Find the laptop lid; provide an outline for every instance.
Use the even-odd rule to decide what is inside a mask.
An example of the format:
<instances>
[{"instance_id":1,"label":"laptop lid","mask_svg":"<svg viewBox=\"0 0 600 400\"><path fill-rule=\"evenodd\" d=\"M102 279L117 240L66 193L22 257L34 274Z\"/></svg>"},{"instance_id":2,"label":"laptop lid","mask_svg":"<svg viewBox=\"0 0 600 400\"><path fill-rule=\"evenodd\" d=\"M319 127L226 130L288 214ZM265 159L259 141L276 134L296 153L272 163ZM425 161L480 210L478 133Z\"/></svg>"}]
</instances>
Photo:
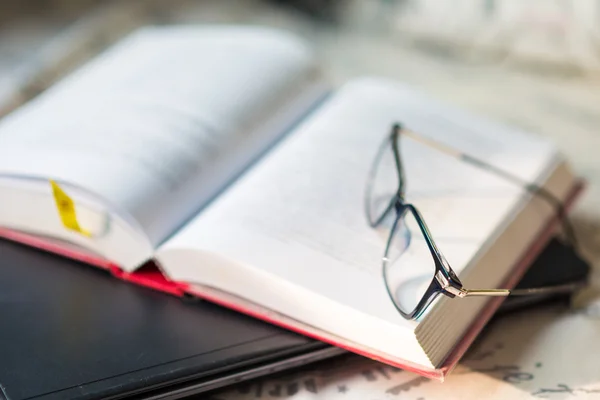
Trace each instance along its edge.
<instances>
[{"instance_id":1,"label":"laptop lid","mask_svg":"<svg viewBox=\"0 0 600 400\"><path fill-rule=\"evenodd\" d=\"M41 400L115 398L178 398L342 353L342 350L320 343L206 302L186 302L178 298L119 281L101 270L80 263L0 239L0 399L19 400L35 398Z\"/></svg>"}]
</instances>

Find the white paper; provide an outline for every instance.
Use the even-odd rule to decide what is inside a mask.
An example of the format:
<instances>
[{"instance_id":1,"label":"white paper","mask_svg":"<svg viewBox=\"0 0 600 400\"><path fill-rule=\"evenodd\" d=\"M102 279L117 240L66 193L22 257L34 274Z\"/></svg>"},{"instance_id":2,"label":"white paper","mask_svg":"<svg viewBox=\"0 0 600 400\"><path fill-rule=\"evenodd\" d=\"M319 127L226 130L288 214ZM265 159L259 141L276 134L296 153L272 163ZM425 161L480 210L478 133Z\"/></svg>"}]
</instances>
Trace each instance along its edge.
<instances>
[{"instance_id":1,"label":"white paper","mask_svg":"<svg viewBox=\"0 0 600 400\"><path fill-rule=\"evenodd\" d=\"M226 27L171 27L144 29L125 39L94 62L75 73L34 101L6 118L0 125L0 171L60 179L86 188L109 200L116 207L133 216L156 245L192 216L244 165L281 133L286 124L267 126L269 122L292 104L292 99L301 95L314 77L311 53L304 44L281 32L260 28Z\"/></svg>"},{"instance_id":2,"label":"white paper","mask_svg":"<svg viewBox=\"0 0 600 400\"><path fill-rule=\"evenodd\" d=\"M600 365L598 332L600 332L600 317L598 303L583 309L568 311L561 307L540 308L534 312L526 311L500 318L493 322L456 368L443 383L430 380L416 374L392 368L383 364L354 355L337 360L326 361L298 372L285 374L277 378L265 378L215 393L208 398L215 400L287 399L304 400L326 399L331 400L381 400L404 399L422 400L539 399L600 399Z\"/></svg>"}]
</instances>

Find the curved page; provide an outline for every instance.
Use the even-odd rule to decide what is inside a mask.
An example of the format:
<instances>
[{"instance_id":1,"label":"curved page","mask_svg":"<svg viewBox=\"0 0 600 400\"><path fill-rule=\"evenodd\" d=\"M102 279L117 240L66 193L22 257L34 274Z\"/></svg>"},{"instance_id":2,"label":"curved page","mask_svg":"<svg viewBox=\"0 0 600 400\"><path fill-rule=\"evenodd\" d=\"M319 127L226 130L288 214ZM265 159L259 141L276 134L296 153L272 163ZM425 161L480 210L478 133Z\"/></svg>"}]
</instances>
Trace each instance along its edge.
<instances>
[{"instance_id":1,"label":"curved page","mask_svg":"<svg viewBox=\"0 0 600 400\"><path fill-rule=\"evenodd\" d=\"M107 200L113 211L125 214L136 221L151 247L156 246L194 215L249 163L271 145L317 98L316 77L312 56L303 43L284 33L266 28L224 27L194 27L145 28L135 33L0 123L0 173L56 179L88 190ZM37 225L22 227L26 230L56 231L59 236L63 233L60 225L41 227ZM45 194L44 205L52 203L48 184L39 190ZM136 257L141 260L152 255L147 252ZM21 205L11 204L16 211Z\"/></svg>"}]
</instances>

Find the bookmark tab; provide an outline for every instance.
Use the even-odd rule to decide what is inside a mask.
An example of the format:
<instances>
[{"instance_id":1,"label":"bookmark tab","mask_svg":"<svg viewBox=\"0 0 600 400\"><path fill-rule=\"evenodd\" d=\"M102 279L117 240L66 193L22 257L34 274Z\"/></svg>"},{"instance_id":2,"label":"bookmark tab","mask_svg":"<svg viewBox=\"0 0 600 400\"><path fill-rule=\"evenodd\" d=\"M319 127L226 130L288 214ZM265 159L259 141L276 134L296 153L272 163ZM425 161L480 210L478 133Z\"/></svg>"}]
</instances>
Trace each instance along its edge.
<instances>
[{"instance_id":1,"label":"bookmark tab","mask_svg":"<svg viewBox=\"0 0 600 400\"><path fill-rule=\"evenodd\" d=\"M91 237L91 233L81 227L77 219L75 204L74 202L66 193L54 180L50 180L54 199L61 221L65 228L75 231L87 237Z\"/></svg>"}]
</instances>

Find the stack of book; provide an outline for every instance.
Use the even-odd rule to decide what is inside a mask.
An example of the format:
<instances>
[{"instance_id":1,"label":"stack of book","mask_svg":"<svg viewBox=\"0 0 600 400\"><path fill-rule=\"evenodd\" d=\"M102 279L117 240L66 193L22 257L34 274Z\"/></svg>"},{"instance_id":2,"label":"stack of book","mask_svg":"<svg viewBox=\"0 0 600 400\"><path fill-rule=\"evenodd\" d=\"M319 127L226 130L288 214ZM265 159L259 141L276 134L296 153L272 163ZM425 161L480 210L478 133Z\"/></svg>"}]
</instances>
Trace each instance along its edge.
<instances>
[{"instance_id":1,"label":"stack of book","mask_svg":"<svg viewBox=\"0 0 600 400\"><path fill-rule=\"evenodd\" d=\"M372 165L393 124L398 123L429 140L479 158L549 192L566 204L572 203L582 185L555 147L535 134L499 125L438 102L401 83L377 77L361 77L337 87L330 85L309 46L293 36L261 27L144 27L0 121L0 234L4 237L87 262L92 267L105 268L121 279L180 296L197 296L364 355L441 380L449 372L499 305L499 299L438 297L418 320L405 319L390 300L382 276L382 261L390 226L372 227L365 215L365 192ZM480 288L513 287L558 225L554 207L517 184L404 136L401 143L406 199L420 209L440 250L466 287Z\"/></svg>"}]
</instances>

